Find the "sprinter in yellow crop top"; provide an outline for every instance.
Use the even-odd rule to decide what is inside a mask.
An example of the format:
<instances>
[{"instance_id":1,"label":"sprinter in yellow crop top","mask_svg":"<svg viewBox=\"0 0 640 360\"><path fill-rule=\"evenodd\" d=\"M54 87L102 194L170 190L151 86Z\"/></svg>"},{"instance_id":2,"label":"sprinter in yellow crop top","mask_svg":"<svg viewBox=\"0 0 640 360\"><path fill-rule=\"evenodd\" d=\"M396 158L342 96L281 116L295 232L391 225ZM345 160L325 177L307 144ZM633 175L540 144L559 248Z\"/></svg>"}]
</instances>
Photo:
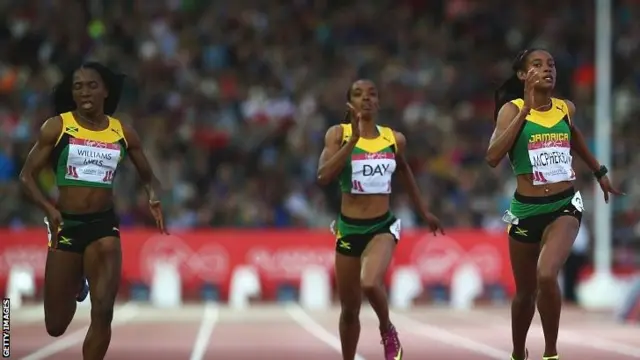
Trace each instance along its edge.
<instances>
[{"instance_id":1,"label":"sprinter in yellow crop top","mask_svg":"<svg viewBox=\"0 0 640 360\"><path fill-rule=\"evenodd\" d=\"M399 360L403 358L403 351L395 329L389 319L389 313L383 280L400 234L400 221L394 217L389 208L392 175L397 171L401 176L419 214L434 233L441 229L439 220L426 209L410 168L404 158L406 141L403 135L387 127L379 126L375 124L378 107L378 93L373 81L360 80L353 83L347 94L347 123L332 127L326 132L324 149L320 157L318 172L318 181L322 186L338 179L342 193L341 212L332 226L336 239L336 281L341 304L340 329L343 359L351 360L355 357L360 328L358 316L362 301L361 294L365 294L378 317L384 350L384 360Z\"/></svg>"},{"instance_id":2,"label":"sprinter in yellow crop top","mask_svg":"<svg viewBox=\"0 0 640 360\"><path fill-rule=\"evenodd\" d=\"M517 181L517 188L510 206L503 218L508 225L510 255L516 287L516 294L512 303L512 339L513 343L512 360L522 360L527 359L526 338L536 307L536 297L545 339L544 360L559 360L557 341L561 307L561 295L557 280L558 275L571 249L578 232L584 208L580 192L575 190L573 184L575 177L572 154L576 154L589 166L604 192L604 198L608 202L609 194L620 194L611 184L607 176L608 168L600 165L588 149L581 133L572 121L576 107L569 101L552 97L556 76L555 61L547 51L535 49L521 51L514 62L512 76L496 92L496 125L486 156L489 165L495 167L507 155Z\"/></svg>"},{"instance_id":3,"label":"sprinter in yellow crop top","mask_svg":"<svg viewBox=\"0 0 640 360\"><path fill-rule=\"evenodd\" d=\"M46 262L44 301L46 330L52 336L61 336L75 315L76 301L82 302L91 291L91 323L83 348L83 359L103 359L106 353L110 339L114 304L120 281L122 256L121 252L119 222L114 210L113 182L119 166L127 153L137 169L149 197L150 209L161 231L165 233L163 216L154 188L157 181L142 150L139 138L135 131L111 116L116 110L122 90L124 76L116 74L100 63L86 63L67 75L54 90L54 103L57 116L48 119L42 126L36 143L28 156L20 175L21 183L26 193L46 214L45 221L49 234L49 249ZM38 174L48 163L53 169L59 193L56 205L50 203L40 190L35 180Z\"/></svg>"}]
</instances>

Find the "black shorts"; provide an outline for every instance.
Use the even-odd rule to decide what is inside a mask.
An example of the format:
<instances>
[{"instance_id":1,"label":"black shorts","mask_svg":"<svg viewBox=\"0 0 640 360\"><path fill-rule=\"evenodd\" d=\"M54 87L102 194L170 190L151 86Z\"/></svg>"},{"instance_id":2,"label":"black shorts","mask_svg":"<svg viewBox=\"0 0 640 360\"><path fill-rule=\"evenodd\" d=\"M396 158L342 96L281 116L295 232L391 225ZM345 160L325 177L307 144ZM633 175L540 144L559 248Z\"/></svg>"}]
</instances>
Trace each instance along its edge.
<instances>
[{"instance_id":1,"label":"black shorts","mask_svg":"<svg viewBox=\"0 0 640 360\"><path fill-rule=\"evenodd\" d=\"M361 257L368 244L376 235L383 234L392 234L396 243L399 239L400 221L390 213L379 217L370 219L356 219L347 217L341 214L335 225L336 241L336 252L343 255L353 257Z\"/></svg>"},{"instance_id":2,"label":"black shorts","mask_svg":"<svg viewBox=\"0 0 640 360\"><path fill-rule=\"evenodd\" d=\"M83 253L90 244L100 239L107 237L120 237L119 228L119 220L113 209L111 209L103 212L86 214L72 214L62 213L63 223L55 234L52 233L46 218L45 221L49 230L49 248L64 251L79 253Z\"/></svg>"},{"instance_id":3,"label":"black shorts","mask_svg":"<svg viewBox=\"0 0 640 360\"><path fill-rule=\"evenodd\" d=\"M509 236L515 240L527 243L539 243L542 239L543 233L550 224L560 217L564 216L568 216L576 218L580 224L582 217L582 212L576 208L570 200L576 191L572 188L566 191L546 197L533 197L525 196L515 193L514 198L521 203L543 205L552 203L564 199L569 199L566 205L552 212L536 215L525 218L519 219L518 224L509 226L508 231Z\"/></svg>"}]
</instances>

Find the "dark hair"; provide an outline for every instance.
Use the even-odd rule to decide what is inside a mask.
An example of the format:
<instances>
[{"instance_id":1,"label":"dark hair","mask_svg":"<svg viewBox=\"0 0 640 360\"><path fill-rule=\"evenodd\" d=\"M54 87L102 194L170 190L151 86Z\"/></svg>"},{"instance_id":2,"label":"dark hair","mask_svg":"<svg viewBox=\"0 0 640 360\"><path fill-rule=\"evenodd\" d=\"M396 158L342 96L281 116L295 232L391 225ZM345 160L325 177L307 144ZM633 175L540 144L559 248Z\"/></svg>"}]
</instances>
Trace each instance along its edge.
<instances>
[{"instance_id":1,"label":"dark hair","mask_svg":"<svg viewBox=\"0 0 640 360\"><path fill-rule=\"evenodd\" d=\"M495 105L494 116L494 121L497 121L498 114L503 105L515 99L522 97L524 92L524 83L518 78L517 73L518 71L523 70L528 55L539 49L531 48L533 49L526 49L519 52L516 56L512 64L513 74L495 91L494 96Z\"/></svg>"},{"instance_id":2,"label":"dark hair","mask_svg":"<svg viewBox=\"0 0 640 360\"><path fill-rule=\"evenodd\" d=\"M347 107L343 118L343 122L350 123L351 121L351 116L350 118L351 112L351 111L349 107ZM349 104L351 100L351 85L347 90L346 95L346 99Z\"/></svg>"},{"instance_id":3,"label":"dark hair","mask_svg":"<svg viewBox=\"0 0 640 360\"><path fill-rule=\"evenodd\" d=\"M97 62L87 62L67 73L63 78L54 88L52 94L53 107L56 114L60 114L75 110L78 107L73 98L72 94L73 74L79 69L91 69L96 71L100 76L104 84L108 91L108 95L104 102L104 114L109 115L113 115L117 109L124 83L125 75L116 73L107 67Z\"/></svg>"}]
</instances>

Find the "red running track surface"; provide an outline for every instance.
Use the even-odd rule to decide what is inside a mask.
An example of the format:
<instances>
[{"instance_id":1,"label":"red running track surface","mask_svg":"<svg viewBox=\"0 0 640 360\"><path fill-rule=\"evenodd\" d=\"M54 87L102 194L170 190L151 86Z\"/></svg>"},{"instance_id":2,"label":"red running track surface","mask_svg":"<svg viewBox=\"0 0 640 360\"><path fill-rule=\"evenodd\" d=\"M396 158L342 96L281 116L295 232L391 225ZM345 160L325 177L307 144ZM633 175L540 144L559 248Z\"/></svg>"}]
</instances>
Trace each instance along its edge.
<instances>
[{"instance_id":1,"label":"red running track surface","mask_svg":"<svg viewBox=\"0 0 640 360\"><path fill-rule=\"evenodd\" d=\"M130 303L119 306L116 311L112 341L106 358L111 360L145 358L160 360L199 360L228 359L239 360L272 359L320 360L341 359L337 331L338 308L325 311L305 311L295 306L257 306L241 311L202 305L189 305L177 310L154 309L144 305ZM417 359L452 360L485 359L508 360L510 353L509 313L507 308L480 308L464 312L442 308L422 307L406 312L392 312L392 319L398 329L405 351L405 360ZM591 313L575 309L564 309L559 345L561 359L598 360L640 359L640 326L616 324L608 314ZM88 321L88 309L80 309L66 334L58 338L49 338L45 331L41 306L31 306L12 311L11 358L31 360L52 359L81 359L81 348ZM369 308L364 308L361 315L362 330L359 348L360 360L382 360L382 353L375 315ZM537 317L530 332L528 343L531 359L541 359L543 348L542 332Z\"/></svg>"}]
</instances>

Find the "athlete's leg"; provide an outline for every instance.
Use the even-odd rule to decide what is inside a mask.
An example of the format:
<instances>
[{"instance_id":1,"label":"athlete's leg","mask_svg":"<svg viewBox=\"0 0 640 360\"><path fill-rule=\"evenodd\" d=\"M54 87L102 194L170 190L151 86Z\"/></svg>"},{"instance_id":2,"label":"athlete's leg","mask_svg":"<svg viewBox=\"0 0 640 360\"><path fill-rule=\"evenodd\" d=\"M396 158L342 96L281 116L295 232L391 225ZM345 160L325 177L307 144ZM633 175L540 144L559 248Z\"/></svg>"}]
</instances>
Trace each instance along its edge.
<instances>
[{"instance_id":1,"label":"athlete's leg","mask_svg":"<svg viewBox=\"0 0 640 360\"><path fill-rule=\"evenodd\" d=\"M512 346L513 344L512 357L517 360L524 360L526 356L526 339L535 311L536 285L536 273L539 251L539 243L528 243L509 238L509 245L510 259L516 287L516 293L512 301L511 308Z\"/></svg>"},{"instance_id":2,"label":"athlete's leg","mask_svg":"<svg viewBox=\"0 0 640 360\"><path fill-rule=\"evenodd\" d=\"M389 311L386 290L384 284L384 277L391 261L396 244L393 234L377 234L368 244L362 256L362 266L360 282L362 289L378 318L381 332L387 331L391 324L389 318Z\"/></svg>"},{"instance_id":3,"label":"athlete's leg","mask_svg":"<svg viewBox=\"0 0 640 360\"><path fill-rule=\"evenodd\" d=\"M83 273L83 258L82 254L73 252L58 250L49 248L47 255L45 270L44 299L45 323L48 334L55 337L60 336L64 333L74 316L77 304L76 298Z\"/></svg>"},{"instance_id":4,"label":"athlete's leg","mask_svg":"<svg viewBox=\"0 0 640 360\"><path fill-rule=\"evenodd\" d=\"M558 276L571 250L580 226L579 220L570 216L561 216L548 226L543 237L543 243L537 268L538 298L537 302L545 339L545 349L544 356L557 356L557 341L562 300L558 280Z\"/></svg>"},{"instance_id":5,"label":"athlete's leg","mask_svg":"<svg viewBox=\"0 0 640 360\"><path fill-rule=\"evenodd\" d=\"M340 300L341 310L339 323L339 327L342 349L343 360L353 360L356 354L360 331L359 313L362 302L362 294L360 286L360 268L361 270L360 258L336 253L335 264L336 279L337 289Z\"/></svg>"},{"instance_id":6,"label":"athlete's leg","mask_svg":"<svg viewBox=\"0 0 640 360\"><path fill-rule=\"evenodd\" d=\"M105 237L90 244L86 249L84 258L85 270L89 283L91 295L91 323L83 345L83 354L84 360L102 360L107 352L111 338L111 324L113 316L115 301L121 278L121 271L122 257L120 239L116 237Z\"/></svg>"}]
</instances>

